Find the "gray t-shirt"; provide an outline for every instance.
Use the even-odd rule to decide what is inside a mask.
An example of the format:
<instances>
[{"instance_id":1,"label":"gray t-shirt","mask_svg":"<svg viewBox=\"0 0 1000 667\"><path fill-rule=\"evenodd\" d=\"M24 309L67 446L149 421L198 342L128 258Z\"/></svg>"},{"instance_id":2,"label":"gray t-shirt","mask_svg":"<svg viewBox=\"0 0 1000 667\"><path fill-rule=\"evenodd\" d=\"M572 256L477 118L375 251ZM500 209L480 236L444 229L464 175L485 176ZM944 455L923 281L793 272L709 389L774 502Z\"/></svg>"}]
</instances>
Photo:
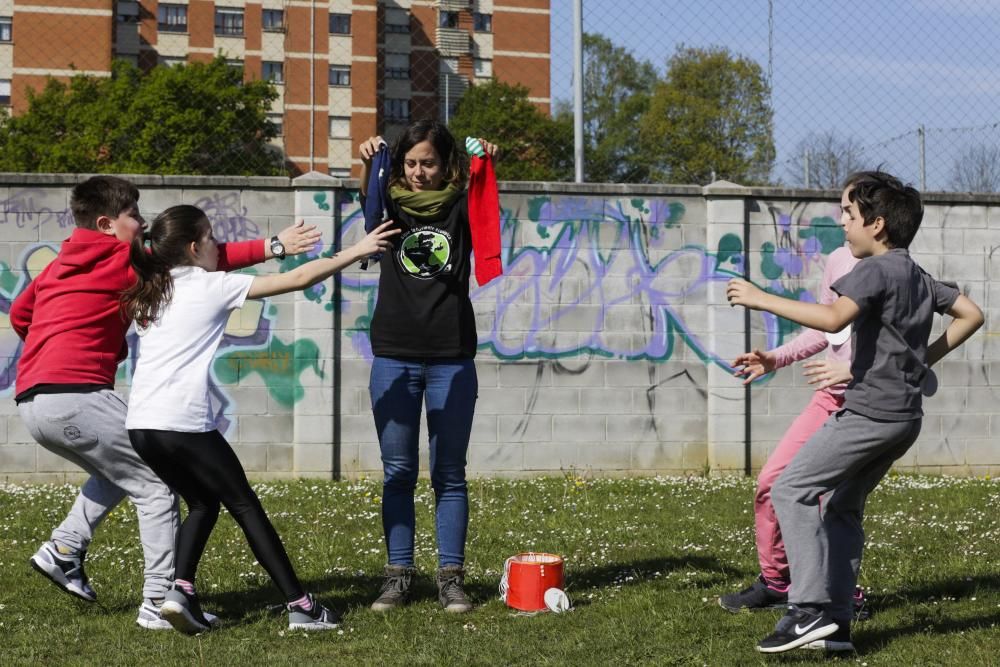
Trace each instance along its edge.
<instances>
[{"instance_id":1,"label":"gray t-shirt","mask_svg":"<svg viewBox=\"0 0 1000 667\"><path fill-rule=\"evenodd\" d=\"M865 258L850 272L831 285L835 292L854 301L862 312L853 323L854 351L851 369L853 379L846 390L844 408L871 418L889 421L906 421L922 418L921 381L927 372L927 347L934 313L945 313L961 294L957 288L934 279L913 261L906 249L892 249L882 255Z\"/></svg>"}]
</instances>

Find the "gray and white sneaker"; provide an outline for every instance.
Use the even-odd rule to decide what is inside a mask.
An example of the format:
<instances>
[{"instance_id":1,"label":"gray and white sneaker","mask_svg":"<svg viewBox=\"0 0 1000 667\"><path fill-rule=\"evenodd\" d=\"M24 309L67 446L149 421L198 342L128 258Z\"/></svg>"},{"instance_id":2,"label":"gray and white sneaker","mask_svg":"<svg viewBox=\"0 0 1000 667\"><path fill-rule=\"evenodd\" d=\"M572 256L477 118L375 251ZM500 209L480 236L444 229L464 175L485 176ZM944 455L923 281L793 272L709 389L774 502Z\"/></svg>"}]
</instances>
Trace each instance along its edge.
<instances>
[{"instance_id":1,"label":"gray and white sneaker","mask_svg":"<svg viewBox=\"0 0 1000 667\"><path fill-rule=\"evenodd\" d=\"M97 595L90 585L83 566L86 554L85 550L74 554L61 554L53 542L46 541L29 560L31 566L37 571L46 577L62 590L80 599L90 602L96 601Z\"/></svg>"},{"instance_id":2,"label":"gray and white sneaker","mask_svg":"<svg viewBox=\"0 0 1000 667\"><path fill-rule=\"evenodd\" d=\"M211 629L211 623L205 617L200 607L200 603L196 594L190 595L175 586L166 592L164 601L160 607L160 614L174 629L186 634L197 634Z\"/></svg>"},{"instance_id":3,"label":"gray and white sneaker","mask_svg":"<svg viewBox=\"0 0 1000 667\"><path fill-rule=\"evenodd\" d=\"M140 607L136 622L139 626L149 630L171 630L173 627L170 622L161 615L161 607L163 600L156 601L146 597ZM214 615L207 612L202 612L203 616L210 626L215 627L219 619Z\"/></svg>"},{"instance_id":4,"label":"gray and white sneaker","mask_svg":"<svg viewBox=\"0 0 1000 667\"><path fill-rule=\"evenodd\" d=\"M290 630L322 631L336 629L339 625L341 619L332 611L318 603L310 593L308 597L311 603L311 608L307 610L297 605L288 605L288 626Z\"/></svg>"}]
</instances>

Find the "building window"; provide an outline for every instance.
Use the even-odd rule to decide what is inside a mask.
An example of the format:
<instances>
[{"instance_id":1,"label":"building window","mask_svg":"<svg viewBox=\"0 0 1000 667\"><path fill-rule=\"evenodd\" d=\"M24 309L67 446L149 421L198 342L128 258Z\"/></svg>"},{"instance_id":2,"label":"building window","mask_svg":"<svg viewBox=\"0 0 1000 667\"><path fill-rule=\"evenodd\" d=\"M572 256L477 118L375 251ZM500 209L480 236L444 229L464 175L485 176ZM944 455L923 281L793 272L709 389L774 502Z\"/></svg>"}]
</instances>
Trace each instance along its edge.
<instances>
[{"instance_id":1,"label":"building window","mask_svg":"<svg viewBox=\"0 0 1000 667\"><path fill-rule=\"evenodd\" d=\"M385 24L384 28L386 33L408 34L410 31L410 19L409 14L406 10L386 7L385 12Z\"/></svg>"},{"instance_id":2,"label":"building window","mask_svg":"<svg viewBox=\"0 0 1000 667\"><path fill-rule=\"evenodd\" d=\"M182 56L167 56L159 55L158 60L159 64L169 67L172 67L184 65L186 62L186 58Z\"/></svg>"},{"instance_id":3,"label":"building window","mask_svg":"<svg viewBox=\"0 0 1000 667\"><path fill-rule=\"evenodd\" d=\"M158 30L164 32L187 32L187 5L159 4L157 10L158 26Z\"/></svg>"},{"instance_id":4,"label":"building window","mask_svg":"<svg viewBox=\"0 0 1000 667\"><path fill-rule=\"evenodd\" d=\"M12 42L12 17L0 17L0 42Z\"/></svg>"},{"instance_id":5,"label":"building window","mask_svg":"<svg viewBox=\"0 0 1000 667\"><path fill-rule=\"evenodd\" d=\"M473 14L473 19L474 31L479 32L492 32L492 15L477 12Z\"/></svg>"},{"instance_id":6,"label":"building window","mask_svg":"<svg viewBox=\"0 0 1000 667\"><path fill-rule=\"evenodd\" d=\"M329 116L329 138L334 139L350 139L350 116Z\"/></svg>"},{"instance_id":7,"label":"building window","mask_svg":"<svg viewBox=\"0 0 1000 667\"><path fill-rule=\"evenodd\" d=\"M280 137L283 136L283 115L280 113L267 113L267 119L271 124L275 126L276 137Z\"/></svg>"},{"instance_id":8,"label":"building window","mask_svg":"<svg viewBox=\"0 0 1000 667\"><path fill-rule=\"evenodd\" d=\"M0 79L0 105L10 105L11 99L11 80L7 79Z\"/></svg>"},{"instance_id":9,"label":"building window","mask_svg":"<svg viewBox=\"0 0 1000 667\"><path fill-rule=\"evenodd\" d=\"M230 7L216 7L215 12L215 34L219 36L243 36L244 32L244 10Z\"/></svg>"},{"instance_id":10,"label":"building window","mask_svg":"<svg viewBox=\"0 0 1000 667\"><path fill-rule=\"evenodd\" d=\"M385 58L385 72L386 78L395 79L408 79L410 75L410 58L409 54L401 53L386 53Z\"/></svg>"},{"instance_id":11,"label":"building window","mask_svg":"<svg viewBox=\"0 0 1000 667\"><path fill-rule=\"evenodd\" d=\"M390 122L405 124L409 122L410 118L410 100L399 98L385 98L385 107L384 105L386 120Z\"/></svg>"},{"instance_id":12,"label":"building window","mask_svg":"<svg viewBox=\"0 0 1000 667\"><path fill-rule=\"evenodd\" d=\"M115 15L117 23L130 24L137 24L139 20L139 4L134 0L122 0L117 3Z\"/></svg>"},{"instance_id":13,"label":"building window","mask_svg":"<svg viewBox=\"0 0 1000 667\"><path fill-rule=\"evenodd\" d=\"M329 86L350 86L351 79L350 72L350 66L338 65L330 65L329 70Z\"/></svg>"},{"instance_id":14,"label":"building window","mask_svg":"<svg viewBox=\"0 0 1000 667\"><path fill-rule=\"evenodd\" d=\"M284 28L284 15L283 10L277 9L264 9L262 18L264 31L273 32L281 32Z\"/></svg>"},{"instance_id":15,"label":"building window","mask_svg":"<svg viewBox=\"0 0 1000 667\"><path fill-rule=\"evenodd\" d=\"M477 77L490 77L493 75L492 66L492 61L488 59L476 58L473 60L474 70L474 75Z\"/></svg>"},{"instance_id":16,"label":"building window","mask_svg":"<svg viewBox=\"0 0 1000 667\"><path fill-rule=\"evenodd\" d=\"M331 13L329 16L329 30L330 34L351 34L351 18L350 14L337 14Z\"/></svg>"},{"instance_id":17,"label":"building window","mask_svg":"<svg viewBox=\"0 0 1000 667\"><path fill-rule=\"evenodd\" d=\"M459 22L459 14L455 11L440 11L439 16L439 27L446 28L458 28Z\"/></svg>"},{"instance_id":18,"label":"building window","mask_svg":"<svg viewBox=\"0 0 1000 667\"><path fill-rule=\"evenodd\" d=\"M284 83L283 72L283 63L279 61L262 61L262 77L264 80L279 84Z\"/></svg>"}]
</instances>

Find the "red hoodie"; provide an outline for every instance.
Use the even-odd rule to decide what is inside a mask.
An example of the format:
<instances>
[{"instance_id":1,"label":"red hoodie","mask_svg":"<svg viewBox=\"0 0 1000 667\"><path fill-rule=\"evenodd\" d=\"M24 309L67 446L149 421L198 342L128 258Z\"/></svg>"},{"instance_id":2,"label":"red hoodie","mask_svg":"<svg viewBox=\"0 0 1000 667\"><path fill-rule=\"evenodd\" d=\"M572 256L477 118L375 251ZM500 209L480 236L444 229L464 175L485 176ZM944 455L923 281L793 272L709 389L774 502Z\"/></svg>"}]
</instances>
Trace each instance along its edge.
<instances>
[{"instance_id":1,"label":"red hoodie","mask_svg":"<svg viewBox=\"0 0 1000 667\"><path fill-rule=\"evenodd\" d=\"M97 231L76 228L68 240L64 241L57 256L27 287L13 302L9 315L12 328L25 343L18 362L15 393L18 397L39 384L92 385L113 386L118 363L128 355L125 335L132 321L123 317L120 308L120 295L137 280L129 259L129 244ZM219 245L219 270L231 270L258 263L264 259L264 243L258 240Z\"/></svg>"}]
</instances>

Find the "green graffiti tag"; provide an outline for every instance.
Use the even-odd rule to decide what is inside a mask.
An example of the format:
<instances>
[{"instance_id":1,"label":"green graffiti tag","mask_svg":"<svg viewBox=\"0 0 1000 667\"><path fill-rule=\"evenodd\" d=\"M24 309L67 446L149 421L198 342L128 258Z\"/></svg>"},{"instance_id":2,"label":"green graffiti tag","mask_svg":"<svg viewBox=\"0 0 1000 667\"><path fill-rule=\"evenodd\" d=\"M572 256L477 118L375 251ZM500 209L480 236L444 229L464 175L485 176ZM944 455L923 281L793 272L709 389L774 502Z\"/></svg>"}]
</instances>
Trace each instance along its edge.
<instances>
[{"instance_id":1,"label":"green graffiti tag","mask_svg":"<svg viewBox=\"0 0 1000 667\"><path fill-rule=\"evenodd\" d=\"M774 244L770 242L764 242L761 247L762 258L761 259L761 271L765 278L772 280L779 279L785 270L775 261L775 256L776 250Z\"/></svg>"},{"instance_id":2,"label":"green graffiti tag","mask_svg":"<svg viewBox=\"0 0 1000 667\"><path fill-rule=\"evenodd\" d=\"M331 207L327 200L328 195L324 192L320 192L313 195L313 199L319 209L323 211L329 211Z\"/></svg>"},{"instance_id":3,"label":"green graffiti tag","mask_svg":"<svg viewBox=\"0 0 1000 667\"><path fill-rule=\"evenodd\" d=\"M260 374L270 395L282 405L290 407L306 395L300 380L301 373L311 368L321 379L325 376L319 362L319 349L315 342L309 339L300 338L287 345L274 336L265 348L250 350L237 350L219 355L213 367L216 376L221 384L236 384L240 379L254 373Z\"/></svg>"},{"instance_id":4,"label":"green graffiti tag","mask_svg":"<svg viewBox=\"0 0 1000 667\"><path fill-rule=\"evenodd\" d=\"M811 220L808 228L799 231L800 238L805 239L815 238L820 244L820 252L824 255L828 255L845 243L845 232L832 217L823 217L816 217Z\"/></svg>"},{"instance_id":5,"label":"green graffiti tag","mask_svg":"<svg viewBox=\"0 0 1000 667\"><path fill-rule=\"evenodd\" d=\"M716 268L722 268L722 265L728 262L735 265L740 263L743 250L742 240L735 234L726 234L720 238L717 250L716 257Z\"/></svg>"},{"instance_id":6,"label":"green graffiti tag","mask_svg":"<svg viewBox=\"0 0 1000 667\"><path fill-rule=\"evenodd\" d=\"M10 268L6 263L0 262L0 289L4 294L11 295L13 294L19 282L18 276L10 270Z\"/></svg>"}]
</instances>

